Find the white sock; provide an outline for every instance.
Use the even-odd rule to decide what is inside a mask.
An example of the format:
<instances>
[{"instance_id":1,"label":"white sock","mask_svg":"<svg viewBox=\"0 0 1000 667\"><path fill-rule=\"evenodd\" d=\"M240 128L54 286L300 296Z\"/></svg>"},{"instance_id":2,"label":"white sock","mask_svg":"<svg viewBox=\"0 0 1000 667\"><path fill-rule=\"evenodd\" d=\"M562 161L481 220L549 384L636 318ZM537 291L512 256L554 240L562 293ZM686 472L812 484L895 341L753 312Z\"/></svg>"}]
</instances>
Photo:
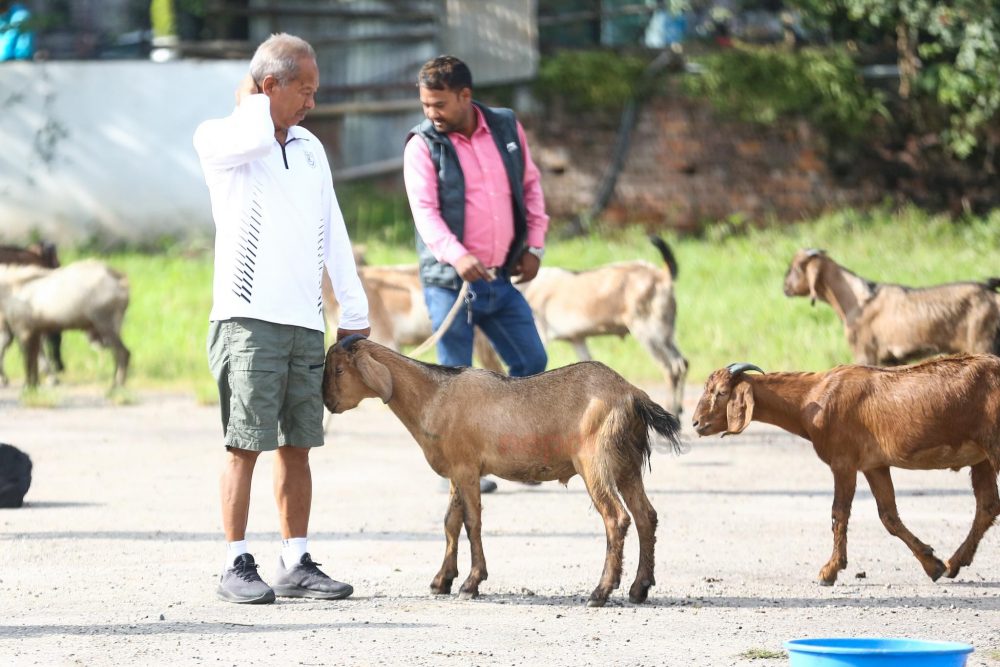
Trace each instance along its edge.
<instances>
[{"instance_id":1,"label":"white sock","mask_svg":"<svg viewBox=\"0 0 1000 667\"><path fill-rule=\"evenodd\" d=\"M249 553L247 546L247 542L246 539L227 543L225 569L233 568L233 564L236 558L245 553Z\"/></svg>"},{"instance_id":2,"label":"white sock","mask_svg":"<svg viewBox=\"0 0 1000 667\"><path fill-rule=\"evenodd\" d=\"M281 553L282 561L287 570L299 564L302 557L308 550L308 538L304 537L294 537L296 538L282 539Z\"/></svg>"}]
</instances>

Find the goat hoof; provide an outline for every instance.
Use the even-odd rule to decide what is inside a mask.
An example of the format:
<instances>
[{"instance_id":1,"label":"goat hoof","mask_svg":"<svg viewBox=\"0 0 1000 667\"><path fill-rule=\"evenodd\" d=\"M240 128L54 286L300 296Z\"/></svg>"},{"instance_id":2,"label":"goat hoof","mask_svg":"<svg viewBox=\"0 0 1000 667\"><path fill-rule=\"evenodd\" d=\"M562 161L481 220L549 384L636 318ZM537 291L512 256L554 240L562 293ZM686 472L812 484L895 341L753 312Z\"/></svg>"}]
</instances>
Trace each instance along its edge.
<instances>
[{"instance_id":1,"label":"goat hoof","mask_svg":"<svg viewBox=\"0 0 1000 667\"><path fill-rule=\"evenodd\" d=\"M629 597L630 602L637 604L641 604L647 600L650 582L637 582L630 588Z\"/></svg>"},{"instance_id":2,"label":"goat hoof","mask_svg":"<svg viewBox=\"0 0 1000 667\"><path fill-rule=\"evenodd\" d=\"M594 597L592 596L587 603L587 607L592 607L596 608L605 606L607 600L606 598Z\"/></svg>"},{"instance_id":3,"label":"goat hoof","mask_svg":"<svg viewBox=\"0 0 1000 667\"><path fill-rule=\"evenodd\" d=\"M451 593L452 584L450 582L446 584L436 585L432 584L430 587L431 593L437 595L447 595Z\"/></svg>"},{"instance_id":4,"label":"goat hoof","mask_svg":"<svg viewBox=\"0 0 1000 667\"><path fill-rule=\"evenodd\" d=\"M829 587L834 585L836 581L836 576L829 578L825 578L821 576L818 580L819 585L826 587Z\"/></svg>"},{"instance_id":5,"label":"goat hoof","mask_svg":"<svg viewBox=\"0 0 1000 667\"><path fill-rule=\"evenodd\" d=\"M962 565L959 561L955 561L949 560L946 566L946 570L944 576L948 578L955 578L958 574L962 566Z\"/></svg>"},{"instance_id":6,"label":"goat hoof","mask_svg":"<svg viewBox=\"0 0 1000 667\"><path fill-rule=\"evenodd\" d=\"M946 569L945 565L939 560L935 559L933 566L930 570L925 569L929 577L934 581L936 581L945 573ZM957 568L956 573L957 575Z\"/></svg>"},{"instance_id":7,"label":"goat hoof","mask_svg":"<svg viewBox=\"0 0 1000 667\"><path fill-rule=\"evenodd\" d=\"M468 600L476 598L479 596L478 590L472 590L468 591L463 589L459 594L459 600Z\"/></svg>"}]
</instances>

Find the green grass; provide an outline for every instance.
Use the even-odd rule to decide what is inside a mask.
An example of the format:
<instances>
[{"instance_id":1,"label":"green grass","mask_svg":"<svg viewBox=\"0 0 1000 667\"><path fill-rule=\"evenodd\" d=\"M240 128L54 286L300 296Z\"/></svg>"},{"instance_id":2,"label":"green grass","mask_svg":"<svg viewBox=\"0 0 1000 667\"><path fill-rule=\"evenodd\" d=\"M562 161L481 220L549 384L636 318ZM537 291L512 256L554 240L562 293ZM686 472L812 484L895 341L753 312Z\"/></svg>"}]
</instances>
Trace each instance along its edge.
<instances>
[{"instance_id":1,"label":"green grass","mask_svg":"<svg viewBox=\"0 0 1000 667\"><path fill-rule=\"evenodd\" d=\"M915 210L863 213L847 210L799 225L756 229L729 222L709 228L703 238L668 238L679 263L677 336L679 346L690 362L689 383L700 383L712 370L740 360L754 363L767 370L820 370L852 361L841 324L828 305L784 297L781 284L790 259L798 247L822 247L835 259L866 278L917 286L1000 275L1000 209L987 217L954 222ZM194 392L199 401L212 402L216 392L207 367L205 344L211 300L212 265L210 253L175 250L159 254L117 252L102 258L129 276L132 297L122 337L133 353L129 387L175 389ZM614 261L643 259L660 264L659 255L640 230L633 229L572 240L549 239L545 264L581 270ZM63 354L68 368L64 383L110 387L113 364L106 350L91 347L83 333L66 332ZM652 382L661 378L658 369L632 338L603 337L590 342L592 354L635 382ZM355 232L354 241L365 245L369 264L415 262L413 246ZM568 344L554 343L549 349L551 368L577 360ZM6 366L14 384L22 382L23 367L16 351L6 358ZM57 391L32 399L43 404L59 398ZM63 252L64 262L79 258L82 253ZM129 402L127 393L116 400Z\"/></svg>"},{"instance_id":2,"label":"green grass","mask_svg":"<svg viewBox=\"0 0 1000 667\"><path fill-rule=\"evenodd\" d=\"M752 648L738 654L739 658L750 660L767 659L783 659L787 657L787 654L783 651L778 651L760 648Z\"/></svg>"}]
</instances>

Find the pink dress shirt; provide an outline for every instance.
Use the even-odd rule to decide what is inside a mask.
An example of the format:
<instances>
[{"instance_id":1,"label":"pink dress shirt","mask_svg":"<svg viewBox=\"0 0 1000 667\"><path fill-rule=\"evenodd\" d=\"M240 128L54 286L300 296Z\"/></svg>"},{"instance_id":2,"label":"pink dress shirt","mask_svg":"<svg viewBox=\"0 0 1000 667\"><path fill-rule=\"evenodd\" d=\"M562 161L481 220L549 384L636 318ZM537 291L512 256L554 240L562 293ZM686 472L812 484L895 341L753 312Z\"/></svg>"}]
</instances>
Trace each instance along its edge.
<instances>
[{"instance_id":1,"label":"pink dress shirt","mask_svg":"<svg viewBox=\"0 0 1000 667\"><path fill-rule=\"evenodd\" d=\"M514 236L513 202L508 177L501 157L485 119L478 108L474 108L477 116L477 127L470 139L458 132L449 133L448 137L455 148L464 177L466 193L464 234L462 242L452 233L441 215L439 206L437 173L424 138L413 136L404 149L404 181L417 231L436 259L454 266L460 257L470 252L489 268L503 266ZM546 214L539 172L532 160L522 125L518 122L517 129L525 161L523 188L527 216L527 246L543 247L549 218Z\"/></svg>"}]
</instances>

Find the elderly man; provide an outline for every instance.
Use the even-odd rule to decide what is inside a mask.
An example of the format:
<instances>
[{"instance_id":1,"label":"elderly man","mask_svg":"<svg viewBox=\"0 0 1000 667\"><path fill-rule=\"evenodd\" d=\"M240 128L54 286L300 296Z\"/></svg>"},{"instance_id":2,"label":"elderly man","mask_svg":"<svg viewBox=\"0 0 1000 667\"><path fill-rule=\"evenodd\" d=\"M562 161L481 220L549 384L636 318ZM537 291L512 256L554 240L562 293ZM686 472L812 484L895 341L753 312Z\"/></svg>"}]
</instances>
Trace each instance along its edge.
<instances>
[{"instance_id":1,"label":"elderly man","mask_svg":"<svg viewBox=\"0 0 1000 667\"><path fill-rule=\"evenodd\" d=\"M323 444L321 383L325 356L321 285L324 268L329 272L342 312L337 339L353 333L368 334L367 301L359 279L324 149L316 136L298 125L314 106L319 77L315 54L308 42L290 35L277 33L261 44L251 60L250 70L236 91L236 110L226 118L206 121L196 130L194 141L210 192L216 229L214 287L208 346L210 366L218 384L226 451L221 483L222 518L227 545L226 564L216 592L222 600L240 603L270 603L278 596L340 599L354 592L350 585L333 580L319 569L308 551L307 534L312 495L309 449ZM262 580L245 541L252 473L260 451L275 451L274 488L283 539L273 589Z\"/></svg>"}]
</instances>

